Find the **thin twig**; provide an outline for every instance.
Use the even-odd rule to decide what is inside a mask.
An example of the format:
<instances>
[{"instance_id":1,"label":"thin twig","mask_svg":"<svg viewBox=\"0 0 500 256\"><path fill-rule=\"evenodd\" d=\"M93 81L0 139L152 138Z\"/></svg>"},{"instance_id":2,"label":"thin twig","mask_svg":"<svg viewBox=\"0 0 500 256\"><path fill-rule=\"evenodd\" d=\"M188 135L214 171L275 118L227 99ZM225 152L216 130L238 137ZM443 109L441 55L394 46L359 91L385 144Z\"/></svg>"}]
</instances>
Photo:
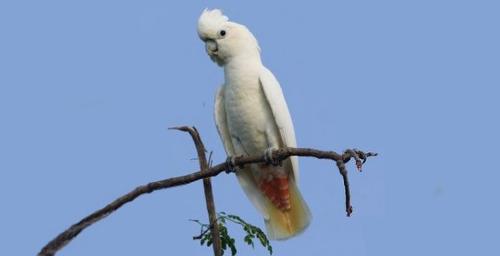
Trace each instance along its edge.
<instances>
[{"instance_id":1,"label":"thin twig","mask_svg":"<svg viewBox=\"0 0 500 256\"><path fill-rule=\"evenodd\" d=\"M345 193L345 198L346 212L348 217L350 217L353 211L352 204L351 206L350 186L349 184L347 170L343 161L341 160L337 160L336 163L340 173L342 176L344 185Z\"/></svg>"},{"instance_id":2,"label":"thin twig","mask_svg":"<svg viewBox=\"0 0 500 256\"><path fill-rule=\"evenodd\" d=\"M210 229L211 231L211 225L209 225L208 228L207 227L204 231L202 227L202 232L201 230L200 235L196 236L193 236L193 240L198 240L202 238Z\"/></svg>"},{"instance_id":3,"label":"thin twig","mask_svg":"<svg viewBox=\"0 0 500 256\"><path fill-rule=\"evenodd\" d=\"M118 198L109 204L84 218L61 233L42 248L38 255L41 256L52 256L61 249L86 228L102 219L106 217L127 203L131 202L139 196L159 190L187 184L205 178L216 176L222 172L228 170L228 166L227 162L222 162L202 172L198 171L185 175L152 182L138 187L126 194ZM283 160L291 156L314 157L320 159L329 159L335 161L342 160L344 163L350 160L353 156L345 151L342 155L332 151L324 151L308 148L286 148L278 149L273 151L273 158ZM258 163L265 163L265 155L253 155L251 156L242 156L234 157L234 162L235 166L243 166L247 164ZM375 156L378 154L369 152L371 153L363 153L365 157L364 160L368 157ZM349 188L344 181L344 186L347 192ZM356 152L359 158L362 156Z\"/></svg>"},{"instance_id":4,"label":"thin twig","mask_svg":"<svg viewBox=\"0 0 500 256\"><path fill-rule=\"evenodd\" d=\"M345 152L349 153L355 160L356 167L359 172L363 171L362 170L362 165L363 163L360 156L359 157L355 150L356 149L349 149L345 151Z\"/></svg>"},{"instance_id":5,"label":"thin twig","mask_svg":"<svg viewBox=\"0 0 500 256\"><path fill-rule=\"evenodd\" d=\"M213 240L213 248L215 256L222 256L221 238L220 240L219 226L217 224L217 219L214 200L213 196L213 192L211 183L210 178L204 178L203 181L206 204L209 217L209 222ZM204 145L202 141L199 133L195 127L181 126L183 127L177 127L171 128L182 131L187 132L191 135L194 142L197 152L201 172L206 172L209 167L206 156L206 151Z\"/></svg>"}]
</instances>

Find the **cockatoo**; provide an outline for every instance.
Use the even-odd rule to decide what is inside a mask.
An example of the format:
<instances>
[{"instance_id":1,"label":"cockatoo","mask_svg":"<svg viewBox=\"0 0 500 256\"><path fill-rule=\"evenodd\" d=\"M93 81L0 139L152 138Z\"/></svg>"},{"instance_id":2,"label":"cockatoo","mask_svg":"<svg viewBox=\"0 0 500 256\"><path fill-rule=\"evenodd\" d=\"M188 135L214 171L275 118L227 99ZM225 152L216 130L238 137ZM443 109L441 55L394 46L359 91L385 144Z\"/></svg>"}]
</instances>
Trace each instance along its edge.
<instances>
[{"instance_id":1,"label":"cockatoo","mask_svg":"<svg viewBox=\"0 0 500 256\"><path fill-rule=\"evenodd\" d=\"M283 147L296 147L296 140L291 117L280 86L275 77L261 62L259 45L253 34L243 25L231 21L218 9L211 10L205 9L198 20L198 35L205 44L206 52L213 61L224 68L225 83L217 90L215 102L215 119L217 128L228 156L252 155L266 153L270 162L265 164L252 164L236 170L236 174L240 184L250 200L259 211L263 215L268 235L271 239L280 240L289 238L302 232L310 224L311 215L309 209L297 187L299 170L297 157L292 157L279 164L273 163L271 150Z\"/></svg>"}]
</instances>

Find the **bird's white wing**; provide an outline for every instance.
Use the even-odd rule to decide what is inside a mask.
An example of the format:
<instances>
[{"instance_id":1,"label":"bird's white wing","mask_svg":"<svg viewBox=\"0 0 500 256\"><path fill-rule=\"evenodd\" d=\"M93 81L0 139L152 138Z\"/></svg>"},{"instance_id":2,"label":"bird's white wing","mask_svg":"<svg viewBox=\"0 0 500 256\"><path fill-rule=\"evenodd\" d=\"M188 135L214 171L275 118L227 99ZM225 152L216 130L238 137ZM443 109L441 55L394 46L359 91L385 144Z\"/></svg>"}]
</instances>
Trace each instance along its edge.
<instances>
[{"instance_id":1,"label":"bird's white wing","mask_svg":"<svg viewBox=\"0 0 500 256\"><path fill-rule=\"evenodd\" d=\"M235 153L231 138L230 132L229 132L226 118L226 114L224 106L224 101L223 92L224 84L216 91L215 104L215 109L214 113L216 124L217 129L221 138L223 142L226 153L229 156L235 156Z\"/></svg>"},{"instance_id":2,"label":"bird's white wing","mask_svg":"<svg viewBox=\"0 0 500 256\"><path fill-rule=\"evenodd\" d=\"M274 76L271 71L264 67L262 68L259 79L266 98L274 117L275 122L277 126L283 143L288 147L295 147L297 146L293 124L283 93L278 81ZM291 161L295 180L298 182L299 177L298 164L298 158L295 156L291 156Z\"/></svg>"}]
</instances>

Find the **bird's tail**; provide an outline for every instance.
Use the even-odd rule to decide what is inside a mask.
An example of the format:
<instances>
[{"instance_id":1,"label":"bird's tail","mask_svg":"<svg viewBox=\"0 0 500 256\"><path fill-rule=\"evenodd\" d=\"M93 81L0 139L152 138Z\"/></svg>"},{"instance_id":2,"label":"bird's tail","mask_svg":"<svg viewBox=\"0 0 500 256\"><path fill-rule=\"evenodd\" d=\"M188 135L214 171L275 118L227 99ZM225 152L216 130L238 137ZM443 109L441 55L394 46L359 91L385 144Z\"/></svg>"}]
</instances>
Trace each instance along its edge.
<instances>
[{"instance_id":1,"label":"bird's tail","mask_svg":"<svg viewBox=\"0 0 500 256\"><path fill-rule=\"evenodd\" d=\"M306 229L310 222L311 218L311 213L300 192L296 184L294 179L289 179L288 189L289 187L289 208L285 210L279 208L269 200L266 205L268 216L265 220L266 227L269 238L275 240L284 240L299 234Z\"/></svg>"}]
</instances>

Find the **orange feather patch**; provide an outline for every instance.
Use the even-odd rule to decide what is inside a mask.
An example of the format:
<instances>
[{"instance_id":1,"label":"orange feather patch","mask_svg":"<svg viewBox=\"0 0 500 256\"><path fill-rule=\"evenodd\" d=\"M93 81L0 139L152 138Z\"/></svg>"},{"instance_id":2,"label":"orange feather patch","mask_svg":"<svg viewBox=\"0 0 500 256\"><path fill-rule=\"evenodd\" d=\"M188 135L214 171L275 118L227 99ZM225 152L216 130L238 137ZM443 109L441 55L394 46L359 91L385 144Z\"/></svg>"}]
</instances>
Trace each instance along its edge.
<instances>
[{"instance_id":1,"label":"orange feather patch","mask_svg":"<svg viewBox=\"0 0 500 256\"><path fill-rule=\"evenodd\" d=\"M260 186L259 186L261 190L272 203L279 209L283 211L288 211L291 209L290 198L289 186L288 177L287 176L283 177L273 177L269 180L265 180L261 181Z\"/></svg>"}]
</instances>

